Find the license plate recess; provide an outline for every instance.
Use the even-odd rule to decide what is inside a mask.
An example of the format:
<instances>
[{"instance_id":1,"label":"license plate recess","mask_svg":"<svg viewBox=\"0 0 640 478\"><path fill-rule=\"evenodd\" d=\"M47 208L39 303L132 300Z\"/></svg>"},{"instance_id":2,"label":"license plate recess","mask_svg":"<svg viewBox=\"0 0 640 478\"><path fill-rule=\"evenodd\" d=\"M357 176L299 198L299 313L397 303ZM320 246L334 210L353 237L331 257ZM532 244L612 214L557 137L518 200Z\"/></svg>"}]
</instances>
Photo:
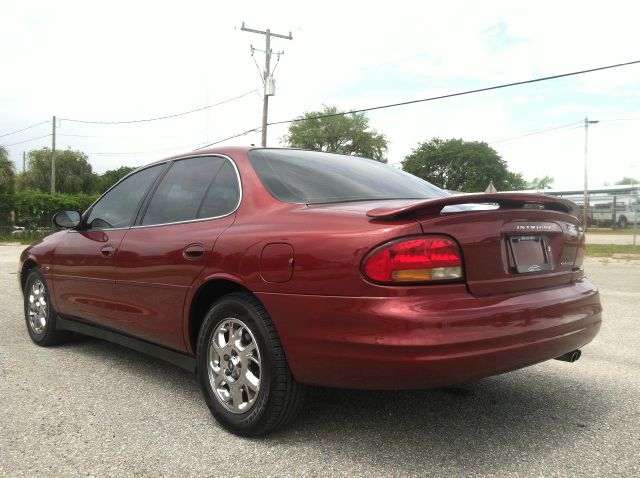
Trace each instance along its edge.
<instances>
[{"instance_id":1,"label":"license plate recess","mask_svg":"<svg viewBox=\"0 0 640 478\"><path fill-rule=\"evenodd\" d=\"M512 236L508 237L508 241L511 253L516 269L518 273L530 273L535 272L548 271L552 269L551 251L546 236L533 235L531 236Z\"/></svg>"}]
</instances>

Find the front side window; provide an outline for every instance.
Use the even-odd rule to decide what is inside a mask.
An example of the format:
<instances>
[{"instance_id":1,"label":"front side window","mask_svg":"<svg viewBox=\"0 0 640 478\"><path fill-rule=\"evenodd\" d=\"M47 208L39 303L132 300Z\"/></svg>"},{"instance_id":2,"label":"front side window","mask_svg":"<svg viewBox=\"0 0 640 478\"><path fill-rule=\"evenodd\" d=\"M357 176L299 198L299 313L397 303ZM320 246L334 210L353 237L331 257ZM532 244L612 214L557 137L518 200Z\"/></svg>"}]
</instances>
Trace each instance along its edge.
<instances>
[{"instance_id":1,"label":"front side window","mask_svg":"<svg viewBox=\"0 0 640 478\"><path fill-rule=\"evenodd\" d=\"M142 225L164 224L187 221L201 218L214 217L232 212L237 205L239 194L236 174L229 161L222 157L210 156L206 157L191 158L176 161L160 183L150 202L142 221Z\"/></svg>"},{"instance_id":2,"label":"front side window","mask_svg":"<svg viewBox=\"0 0 640 478\"><path fill-rule=\"evenodd\" d=\"M87 227L92 230L114 228L124 228L132 225L143 198L164 167L163 163L139 171L129 176L115 186L104 195L100 199L92 208L86 220Z\"/></svg>"}]
</instances>

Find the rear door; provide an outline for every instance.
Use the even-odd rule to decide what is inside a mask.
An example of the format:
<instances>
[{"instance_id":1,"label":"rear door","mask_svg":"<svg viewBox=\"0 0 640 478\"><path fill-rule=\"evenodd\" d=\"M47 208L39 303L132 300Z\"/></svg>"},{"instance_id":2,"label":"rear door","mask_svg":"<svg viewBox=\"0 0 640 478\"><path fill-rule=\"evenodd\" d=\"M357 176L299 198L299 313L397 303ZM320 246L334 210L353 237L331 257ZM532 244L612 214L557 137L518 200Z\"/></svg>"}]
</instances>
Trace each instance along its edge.
<instances>
[{"instance_id":1,"label":"rear door","mask_svg":"<svg viewBox=\"0 0 640 478\"><path fill-rule=\"evenodd\" d=\"M119 306L113 296L115 281L115 258L119 250L122 239L135 220L136 214L146 195L165 165L157 165L136 172L121 181L98 200L83 218L84 226L77 230L69 230L64 238L57 247L53 259L53 282L57 309L61 314L85 319L92 322L108 324L119 314Z\"/></svg>"},{"instance_id":2,"label":"rear door","mask_svg":"<svg viewBox=\"0 0 640 478\"><path fill-rule=\"evenodd\" d=\"M122 310L116 325L118 329L177 350L185 350L182 332L182 322L185 299L190 286L209 260L217 237L233 223L241 195L239 177L235 166L229 158L218 156L202 156L175 161L147 202L136 225L129 230L123 240L116 261L116 294Z\"/></svg>"}]
</instances>

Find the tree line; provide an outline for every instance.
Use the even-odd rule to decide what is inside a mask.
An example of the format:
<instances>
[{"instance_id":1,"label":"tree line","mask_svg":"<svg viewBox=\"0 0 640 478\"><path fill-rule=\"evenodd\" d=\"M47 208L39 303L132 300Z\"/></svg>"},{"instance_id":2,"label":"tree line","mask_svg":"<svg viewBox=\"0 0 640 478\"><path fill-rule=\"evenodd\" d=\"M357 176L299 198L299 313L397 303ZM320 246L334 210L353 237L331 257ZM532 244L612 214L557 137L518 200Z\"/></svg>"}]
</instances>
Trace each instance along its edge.
<instances>
[{"instance_id":1,"label":"tree line","mask_svg":"<svg viewBox=\"0 0 640 478\"><path fill-rule=\"evenodd\" d=\"M484 191L491 183L499 191L530 189L544 190L550 187L554 181L552 177L546 176L527 182L520 173L509 170L508 165L493 148L483 141L466 141L456 138L444 139L433 137L417 145L401 162L402 169L445 189L469 193ZM361 156L386 163L389 142L386 136L371 128L367 116L363 113L343 113L334 106L325 106L319 111L309 111L298 117L289 127L287 134L280 140L289 147ZM124 166L98 174L94 172L86 154L80 151L67 149L56 152L56 193L70 195L84 195L88 200L104 192L117 181L135 168ZM12 195L30 192L45 194L51 190L51 150L47 147L28 152L25 171L17 173L8 156L7 150L0 145L0 216L4 217ZM625 177L616 184L638 184L637 179ZM37 198L34 203L41 204L44 198Z\"/></svg>"},{"instance_id":2,"label":"tree line","mask_svg":"<svg viewBox=\"0 0 640 478\"><path fill-rule=\"evenodd\" d=\"M509 170L508 166L498 153L485 142L464 140L455 138L445 139L435 137L418 144L401 162L402 169L445 189L464 192L483 192L491 182L498 191L526 189L544 189L549 187L554 179L547 176L528 182L519 173ZM306 112L290 125L287 133L281 142L290 147L366 157L385 163L387 162L388 140L385 135L371 128L368 117L363 113L342 114L335 106L324 106L323 110ZM86 153L67 149L56 152L56 192L67 194L100 194L133 169L127 165L98 175L93 170ZM47 147L28 152L26 171L16 173L6 155L6 150L0 149L0 192L40 191L45 193L50 191L51 165L51 150Z\"/></svg>"},{"instance_id":3,"label":"tree line","mask_svg":"<svg viewBox=\"0 0 640 478\"><path fill-rule=\"evenodd\" d=\"M464 192L484 192L491 182L498 191L526 189L529 185L520 174L509 170L507 164L494 149L485 142L467 141L460 139L442 139L435 137L418 144L401 162L402 169L445 189ZM388 140L384 135L370 128L368 119L364 113L342 114L333 106L324 106L324 110L306 112L290 125L288 133L282 139L285 144L292 147L363 156L385 163L387 162ZM547 178L547 187L552 178Z\"/></svg>"},{"instance_id":4,"label":"tree line","mask_svg":"<svg viewBox=\"0 0 640 478\"><path fill-rule=\"evenodd\" d=\"M94 172L86 154L80 151L66 149L56 151L55 166L56 164L55 192L63 194L86 194L90 195L101 194L117 181L136 168L125 166L99 174ZM17 174L6 155L6 150L0 149L0 178L7 177L6 187L2 188L2 179L0 179L0 193L31 191L49 192L51 188L51 148L46 147L28 152L25 170Z\"/></svg>"},{"instance_id":5,"label":"tree line","mask_svg":"<svg viewBox=\"0 0 640 478\"><path fill-rule=\"evenodd\" d=\"M94 173L86 154L69 149L56 152L56 194L52 196L49 194L51 186L51 150L47 147L28 152L25 171L17 173L5 147L0 146L0 229L4 229L15 224L30 229L47 228L51 226L51 218L55 212L66 209L77 210L85 210L96 200L99 195L135 168L125 166L99 174Z\"/></svg>"}]
</instances>

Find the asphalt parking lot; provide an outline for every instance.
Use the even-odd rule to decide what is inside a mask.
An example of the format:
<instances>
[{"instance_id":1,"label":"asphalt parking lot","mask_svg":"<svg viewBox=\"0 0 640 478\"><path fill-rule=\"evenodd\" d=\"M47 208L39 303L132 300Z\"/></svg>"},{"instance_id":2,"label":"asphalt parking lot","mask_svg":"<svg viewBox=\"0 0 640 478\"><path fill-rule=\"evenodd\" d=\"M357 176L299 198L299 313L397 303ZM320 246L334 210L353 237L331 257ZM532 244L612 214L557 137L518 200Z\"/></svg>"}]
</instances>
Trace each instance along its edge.
<instances>
[{"instance_id":1,"label":"asphalt parking lot","mask_svg":"<svg viewBox=\"0 0 640 478\"><path fill-rule=\"evenodd\" d=\"M247 441L224 432L213 420L202 398L195 377L173 366L99 340L79 338L66 345L48 349L33 346L25 330L20 292L15 274L20 247L0 246L0 464L0 476L106 476L129 477L154 476L298 476L640 476L640 261L586 260L587 275L599 285L605 310L603 329L594 342L583 349L583 357L575 364L552 361L512 373L442 389L406 392L361 392L313 389L301 419L291 428L265 439Z\"/></svg>"}]
</instances>

